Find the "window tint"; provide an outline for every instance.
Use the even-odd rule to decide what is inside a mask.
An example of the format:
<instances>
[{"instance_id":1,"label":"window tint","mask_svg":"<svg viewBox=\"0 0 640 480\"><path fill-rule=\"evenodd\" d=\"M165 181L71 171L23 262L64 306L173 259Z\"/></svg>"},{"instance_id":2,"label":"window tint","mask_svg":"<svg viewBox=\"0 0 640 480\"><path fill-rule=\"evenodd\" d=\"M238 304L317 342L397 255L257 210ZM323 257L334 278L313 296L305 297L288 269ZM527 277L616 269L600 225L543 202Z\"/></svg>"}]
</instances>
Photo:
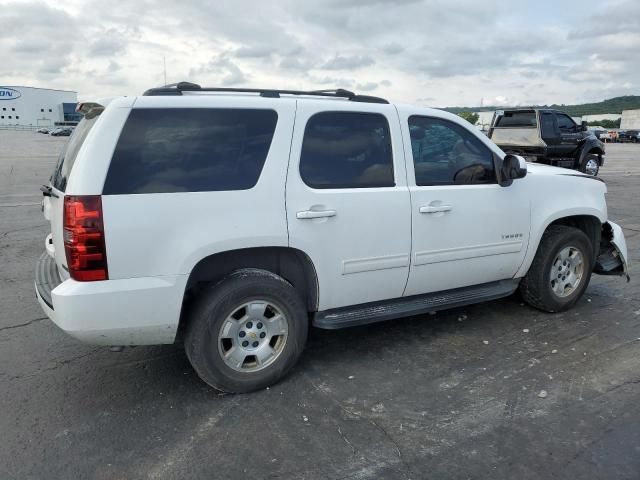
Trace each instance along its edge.
<instances>
[{"instance_id":1,"label":"window tint","mask_svg":"<svg viewBox=\"0 0 640 480\"><path fill-rule=\"evenodd\" d=\"M537 127L536 116L534 111L529 112L504 112L504 115L499 116L496 121L496 127Z\"/></svg>"},{"instance_id":2,"label":"window tint","mask_svg":"<svg viewBox=\"0 0 640 480\"><path fill-rule=\"evenodd\" d=\"M323 112L310 117L305 129L300 161L300 173L304 182L311 187L320 189L333 188L366 188L394 186L393 161L389 127L387 120L383 115L375 113L341 112Z\"/></svg>"},{"instance_id":3,"label":"window tint","mask_svg":"<svg viewBox=\"0 0 640 480\"><path fill-rule=\"evenodd\" d=\"M428 117L412 116L409 120L409 125L416 180L416 184L420 186L433 185L454 185L495 183L496 181L492 152L474 134L458 124L446 120Z\"/></svg>"},{"instance_id":4,"label":"window tint","mask_svg":"<svg viewBox=\"0 0 640 480\"><path fill-rule=\"evenodd\" d=\"M558 135L555 132L554 118L552 113L546 113L542 112L541 115L541 127L543 136L548 137L553 137Z\"/></svg>"},{"instance_id":5,"label":"window tint","mask_svg":"<svg viewBox=\"0 0 640 480\"><path fill-rule=\"evenodd\" d=\"M576 127L576 126L572 119L566 115L562 114L557 114L558 127L560 130L569 131L574 131Z\"/></svg>"},{"instance_id":6,"label":"window tint","mask_svg":"<svg viewBox=\"0 0 640 480\"><path fill-rule=\"evenodd\" d=\"M268 153L277 122L277 114L274 110L181 108L177 109L134 109L127 120L115 150L104 186L103 194L121 194L239 190L250 189L256 185Z\"/></svg>"}]
</instances>

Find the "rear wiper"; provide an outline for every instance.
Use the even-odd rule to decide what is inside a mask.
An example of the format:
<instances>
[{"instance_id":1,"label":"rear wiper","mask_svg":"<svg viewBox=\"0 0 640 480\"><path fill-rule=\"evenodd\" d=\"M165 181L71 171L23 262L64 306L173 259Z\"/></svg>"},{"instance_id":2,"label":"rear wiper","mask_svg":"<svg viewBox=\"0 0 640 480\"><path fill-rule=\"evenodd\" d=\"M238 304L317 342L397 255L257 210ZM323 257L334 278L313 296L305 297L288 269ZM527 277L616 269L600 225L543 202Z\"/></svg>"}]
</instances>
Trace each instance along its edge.
<instances>
[{"instance_id":1,"label":"rear wiper","mask_svg":"<svg viewBox=\"0 0 640 480\"><path fill-rule=\"evenodd\" d=\"M42 185L40 188L44 196L59 198L59 196L53 191L51 186L49 185Z\"/></svg>"}]
</instances>

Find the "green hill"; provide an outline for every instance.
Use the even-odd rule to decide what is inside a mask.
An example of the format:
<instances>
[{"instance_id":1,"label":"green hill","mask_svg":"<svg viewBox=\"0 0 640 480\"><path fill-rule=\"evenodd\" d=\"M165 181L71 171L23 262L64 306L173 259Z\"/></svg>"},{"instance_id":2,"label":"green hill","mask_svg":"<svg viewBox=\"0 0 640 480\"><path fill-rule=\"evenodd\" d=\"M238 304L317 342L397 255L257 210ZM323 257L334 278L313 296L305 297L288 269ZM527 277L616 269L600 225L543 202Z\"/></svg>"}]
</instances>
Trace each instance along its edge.
<instances>
[{"instance_id":1,"label":"green hill","mask_svg":"<svg viewBox=\"0 0 640 480\"><path fill-rule=\"evenodd\" d=\"M530 107L537 108L552 108L564 111L571 116L577 116L602 114L611 113L620 113L624 110L633 109L640 109L640 95L630 95L617 97L605 100L601 102L572 105L535 105ZM485 106L481 107L447 107L443 109L453 113L459 113L465 111L492 111L497 109L512 108L503 106ZM526 107L528 106L518 106L518 108Z\"/></svg>"}]
</instances>

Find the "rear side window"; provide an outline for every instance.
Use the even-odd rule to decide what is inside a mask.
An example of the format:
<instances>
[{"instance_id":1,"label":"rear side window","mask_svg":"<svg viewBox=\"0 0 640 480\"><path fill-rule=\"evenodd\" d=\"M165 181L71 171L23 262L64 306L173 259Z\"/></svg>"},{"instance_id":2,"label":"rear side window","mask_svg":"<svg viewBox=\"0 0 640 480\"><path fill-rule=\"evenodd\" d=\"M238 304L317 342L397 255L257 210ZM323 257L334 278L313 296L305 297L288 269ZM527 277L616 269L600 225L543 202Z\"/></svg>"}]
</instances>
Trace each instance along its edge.
<instances>
[{"instance_id":1,"label":"rear side window","mask_svg":"<svg viewBox=\"0 0 640 480\"><path fill-rule=\"evenodd\" d=\"M52 186L57 189L63 192L65 191L68 179L81 146L90 131L97 120L101 110L98 112L91 112L84 117L79 123L60 154L58 161L51 179Z\"/></svg>"},{"instance_id":2,"label":"rear side window","mask_svg":"<svg viewBox=\"0 0 640 480\"><path fill-rule=\"evenodd\" d=\"M375 113L343 112L325 112L316 114L309 119L305 129L300 161L300 176L308 186L318 189L341 188L366 188L394 186L393 160L389 127L386 116Z\"/></svg>"},{"instance_id":3,"label":"rear side window","mask_svg":"<svg viewBox=\"0 0 640 480\"><path fill-rule=\"evenodd\" d=\"M536 127L537 125L535 111L529 112L504 112L504 114L498 117L496 121L496 127L520 127L518 128Z\"/></svg>"},{"instance_id":4,"label":"rear side window","mask_svg":"<svg viewBox=\"0 0 640 480\"><path fill-rule=\"evenodd\" d=\"M114 152L102 194L129 194L242 190L253 188L258 180L267 157L277 122L277 114L274 110L251 109L203 109L199 108L175 109L135 109L130 113Z\"/></svg>"}]
</instances>

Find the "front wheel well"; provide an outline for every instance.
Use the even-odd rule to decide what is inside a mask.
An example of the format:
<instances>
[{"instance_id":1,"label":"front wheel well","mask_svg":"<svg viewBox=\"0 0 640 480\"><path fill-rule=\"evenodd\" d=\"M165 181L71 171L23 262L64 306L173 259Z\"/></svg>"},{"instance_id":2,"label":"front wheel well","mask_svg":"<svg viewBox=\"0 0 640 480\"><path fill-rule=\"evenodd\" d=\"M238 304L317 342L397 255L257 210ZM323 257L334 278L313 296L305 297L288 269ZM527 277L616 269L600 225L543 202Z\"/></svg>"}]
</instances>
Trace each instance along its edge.
<instances>
[{"instance_id":1,"label":"front wheel well","mask_svg":"<svg viewBox=\"0 0 640 480\"><path fill-rule=\"evenodd\" d=\"M602 155L604 155L604 151L599 147L593 147L586 152L585 157L588 155L597 155L599 160L600 162L602 158Z\"/></svg>"},{"instance_id":2,"label":"front wheel well","mask_svg":"<svg viewBox=\"0 0 640 480\"><path fill-rule=\"evenodd\" d=\"M192 300L207 286L217 283L236 271L249 268L262 269L280 276L288 282L299 292L309 312L317 310L318 300L318 282L315 268L310 258L302 251L287 247L259 247L234 250L217 253L201 259L192 270L189 276L185 290L181 312L180 323L178 329L177 339L183 336L186 326L187 313Z\"/></svg>"},{"instance_id":3,"label":"front wheel well","mask_svg":"<svg viewBox=\"0 0 640 480\"><path fill-rule=\"evenodd\" d=\"M554 221L548 225L545 231L554 225L562 225L576 228L582 231L590 240L593 250L593 258L595 259L598 255L600 248L600 241L602 233L602 224L597 217L589 215L576 215L561 218Z\"/></svg>"}]
</instances>

